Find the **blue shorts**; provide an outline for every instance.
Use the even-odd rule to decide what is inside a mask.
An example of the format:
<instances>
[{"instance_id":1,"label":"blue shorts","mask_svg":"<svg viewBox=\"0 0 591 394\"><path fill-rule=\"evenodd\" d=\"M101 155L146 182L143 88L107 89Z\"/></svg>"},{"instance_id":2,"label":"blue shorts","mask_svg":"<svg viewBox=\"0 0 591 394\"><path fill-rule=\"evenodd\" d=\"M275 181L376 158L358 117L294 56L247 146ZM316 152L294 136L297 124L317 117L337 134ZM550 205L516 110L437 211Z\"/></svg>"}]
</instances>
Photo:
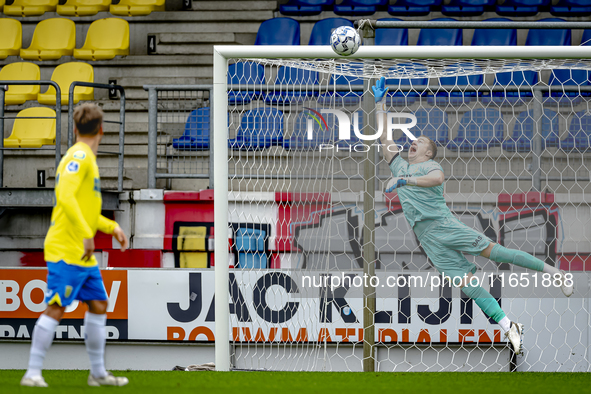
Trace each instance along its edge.
<instances>
[{"instance_id":1,"label":"blue shorts","mask_svg":"<svg viewBox=\"0 0 591 394\"><path fill-rule=\"evenodd\" d=\"M62 307L68 307L74 300L85 301L91 301L93 300L104 301L108 299L100 271L97 265L90 267L86 267L67 264L62 260L58 262L47 262L48 271L47 282L47 289L45 301L49 305L56 303Z\"/></svg>"},{"instance_id":2,"label":"blue shorts","mask_svg":"<svg viewBox=\"0 0 591 394\"><path fill-rule=\"evenodd\" d=\"M470 262L464 257L463 253L468 253L477 256L488 247L492 241L483 234L470 227L467 226L454 217L448 217L437 220L429 221L420 224L420 231L417 231L417 227L415 224L415 232L422 246L430 260L440 273L452 279L476 272L476 267L474 263ZM460 280L456 279L456 284L460 283Z\"/></svg>"}]
</instances>

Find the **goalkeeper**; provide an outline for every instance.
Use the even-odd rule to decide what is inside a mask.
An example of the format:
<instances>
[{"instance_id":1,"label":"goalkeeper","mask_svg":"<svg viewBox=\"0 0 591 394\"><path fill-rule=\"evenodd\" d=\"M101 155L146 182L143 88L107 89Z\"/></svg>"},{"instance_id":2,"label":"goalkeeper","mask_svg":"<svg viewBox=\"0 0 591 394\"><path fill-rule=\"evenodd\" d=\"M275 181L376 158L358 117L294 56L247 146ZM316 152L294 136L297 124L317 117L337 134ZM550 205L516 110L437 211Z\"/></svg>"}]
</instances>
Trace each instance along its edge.
<instances>
[{"instance_id":1,"label":"goalkeeper","mask_svg":"<svg viewBox=\"0 0 591 394\"><path fill-rule=\"evenodd\" d=\"M476 266L465 258L463 253L486 257L496 262L513 264L540 272L562 275L562 291L568 298L573 292L573 286L566 286L564 272L553 267L525 252L506 248L491 241L488 237L465 225L455 218L447 206L443 194L444 173L441 166L433 160L437 154L437 146L430 138L422 136L412 142L408 152L408 162L402 159L397 145L391 140L387 140L386 126L380 139L384 158L388 163L394 177L387 185L386 192L397 191L404 214L430 260L442 275L448 278L479 306L485 314L493 318L501 327L512 344L516 355L521 353L523 325L509 320L494 297L486 289L471 284L470 279L476 271ZM386 115L385 99L387 91L384 76L372 88L374 92L378 122L386 125Z\"/></svg>"}]
</instances>

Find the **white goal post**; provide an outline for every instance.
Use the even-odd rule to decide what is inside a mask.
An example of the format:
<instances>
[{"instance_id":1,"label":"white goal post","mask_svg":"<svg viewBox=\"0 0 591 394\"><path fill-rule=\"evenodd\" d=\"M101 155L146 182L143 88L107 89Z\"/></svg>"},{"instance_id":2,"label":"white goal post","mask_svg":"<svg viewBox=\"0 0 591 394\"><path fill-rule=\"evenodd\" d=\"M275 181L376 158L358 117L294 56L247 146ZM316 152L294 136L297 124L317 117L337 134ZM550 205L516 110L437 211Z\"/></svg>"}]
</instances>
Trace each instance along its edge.
<instances>
[{"instance_id":1,"label":"white goal post","mask_svg":"<svg viewBox=\"0 0 591 394\"><path fill-rule=\"evenodd\" d=\"M466 350L468 361L472 347L482 350L479 356L483 359L488 347L463 341L466 335L479 336L477 325L456 330L461 317L456 316L435 334L416 327L416 334L414 328L388 331L386 324L378 330L373 324L377 308L384 311L389 297L397 298L401 306L400 288L397 293L381 293L366 285L360 290L358 303L339 307L333 294L332 304L318 306L317 292L310 296L306 312L333 310L344 319L343 328L348 342L348 335L357 335L357 345L353 344L349 355L339 355L339 344L329 350L326 338L332 332L329 324L318 324L302 334L302 327L298 322L288 325L286 336L299 338L274 342L276 325L270 323L262 326L250 323L232 327L232 318L228 305L233 304L234 311L241 306L236 305L236 299L231 300L229 279L232 274L238 290L243 289L240 279L262 282L264 272L287 273L304 282L301 276L305 274L320 278L352 271L343 267L343 257L350 252L333 249L332 243L343 234L330 233L339 230L340 222L333 220L326 241L318 233L310 233L308 241L316 236L319 250L310 252L319 261L326 259L326 265L311 265L309 255L303 266L293 260L302 258L297 247L290 249L293 253L265 246L265 251L257 249L270 263L262 268L248 266L230 270L228 261L234 261L235 267L241 250L236 244L239 227L232 227L237 218L248 217L255 226L249 234L257 242L263 236L264 242L279 244L281 236L272 228L255 227L264 224L268 218L259 218L255 212L258 210L268 212L290 205L301 204L297 209L309 211L306 198L314 198L315 207L324 209L326 205L320 201L324 196L342 208L343 215L357 214L360 222L353 231L362 240L358 242L364 269L356 267L360 273L375 276L375 261L369 257L381 253L375 249L376 220L397 220L399 227L405 218L392 219L376 211L376 200L385 214L391 212L392 197L382 193L388 173L375 169L381 157L369 152L369 148L351 148L352 145L339 145L331 140L332 151L301 154L299 150L270 142L271 147L256 148L252 151L228 143L231 138L238 142L237 129L248 127L250 111L277 107L286 125L282 138L287 139L287 132L293 132L300 112L308 108L307 104L264 104L263 94L256 91L268 92L275 90L297 92L305 97L302 100L317 100L318 95L307 95L310 91L336 93L333 78L317 85L290 87L290 82L283 87L268 78L262 82L255 79L244 82L244 86L228 85L228 69L231 62L252 62L271 70L270 75L277 76L279 67L285 66L328 75L358 78L361 82L352 82L349 88L352 93L357 87L352 85L363 83L363 92L354 104L341 102L335 105L335 95L328 97L326 107L341 109L355 122L359 119L367 135L375 134L374 100L370 89L377 79L383 76L391 80L419 78L460 77L474 74L491 75L501 72L532 70L539 72L561 68L591 70L591 47L563 47L540 46L361 46L353 56L343 57L336 55L329 46L214 46L212 117L214 190L214 248L215 248L215 362L217 371L227 371L232 368L273 369L276 362L277 368L290 370L353 370L351 359L371 371L377 363L383 362L383 370L397 369L385 365L391 350L387 345L382 350L376 349L375 342L380 338L372 338L376 332L382 339L388 335L411 336L412 349L420 354L416 356L408 350L408 357L419 357L417 364L424 370L447 370L444 359L432 362L422 358L423 349L438 352L441 347L448 349L456 345ZM573 243L574 256L591 254L585 243L591 244L591 234L582 229L589 225L583 218L589 218L591 202L584 194L590 190L578 180L584 178L581 173L591 173L585 153L577 153L576 162L579 167L568 174L561 172L562 162L566 167L574 166L568 153L549 153L551 162L546 169L541 159L543 148L539 147L535 139L531 141L531 152L507 154L501 147L497 148L505 161L492 156L487 149L456 149L457 156L447 158L448 165L443 167L452 172L449 175L457 181L457 190L445 193L452 208L457 204L457 209L467 210L471 204L484 211L492 211L500 200L492 200L492 194L527 193L533 190L545 195L548 190L556 190L573 212L563 213L579 219L572 229L580 233L580 238ZM590 370L589 353L591 348L588 276L578 276L576 283L581 288L576 301L569 299L568 302L576 302L575 310L565 312L564 320L575 328L566 330L568 338L564 340L565 349L559 349L561 341L555 338L559 334L553 329L538 338L551 338L552 350L542 348L538 357L532 348L532 354L535 354L536 360L526 364L523 370L564 370L547 362L543 352L555 351L557 364L569 356L559 354L567 348L577 353L577 359L567 364L567 370ZM447 117L447 112L454 112L455 127L450 126L449 141L451 138L451 131L465 127L460 119L466 113L477 109L473 106L481 102L479 93L486 91L489 93L499 90L514 91L519 88L505 86L455 86L438 88L431 83L430 95L433 97L444 91L447 94L472 90L476 92L471 105L461 103L453 110L454 104L426 104L427 96L415 90L419 104L404 104L393 112L428 110L444 105L441 111ZM409 252L410 260L401 264L400 268L383 269L381 274L385 278L387 274L402 276L402 269L408 274L416 271L418 275L437 275L437 271L423 271L423 258L417 248ZM547 290L542 296L534 288L507 295L515 299L512 312L526 314L532 323L541 317L528 313L525 299L530 296L543 304L544 297L554 297L554 292ZM562 126L569 125L575 115L590 108L586 87L577 90L584 103L578 107L571 100L570 109L552 107L562 120L555 121ZM499 109L504 137L511 134L512 127L521 121L515 109L521 103ZM533 110L534 137L537 138L541 131L541 119L546 113L526 104L518 110L527 113ZM228 104L228 90L255 91L251 101ZM270 287L264 289L276 296L275 310L290 299L284 290L271 292ZM497 233L502 226L506 242L510 243L510 231L518 231L505 223L492 225L490 230ZM242 343L239 353L250 360L250 365L237 362L237 349L231 349L232 342ZM565 300L553 300L551 311L560 311L570 305ZM246 286L254 298L267 294L254 284ZM465 192L461 187L484 174L489 178L473 183L473 191ZM542 201L544 196L535 201L541 206L555 207L562 203L554 200L552 202ZM505 354L496 351L492 357L492 364L500 365ZM485 325L487 321L474 306L474 321ZM356 312L363 326L351 323L345 317ZM297 356L289 356L286 348L293 344L299 346ZM563 245L571 232L564 225L560 228ZM522 207L533 212L533 221L526 225L532 227L537 224L534 210L528 209L527 200ZM498 267L486 266L482 272L502 273ZM253 337L258 329L264 335L261 341L244 339ZM405 245L410 235L406 233L386 236L399 236ZM493 212L490 216L508 218L507 212ZM280 269L270 269L271 261L281 261ZM547 246L544 241L531 247L534 251ZM544 186L537 184L533 174L537 172L538 179L541 174ZM432 343L421 340L421 336L433 335ZM451 332L459 331L460 341L451 338ZM281 200L281 193L293 193L287 200ZM451 298L443 287L440 290L441 297ZM497 335L495 330L482 333L485 337ZM480 105L485 112L497 104ZM395 321L397 318L385 313L379 316ZM310 119L305 119L310 131L315 126ZM393 251L393 260L398 264L401 258ZM521 184L523 176L531 178L526 185ZM279 279L280 287L289 288L283 281L285 277ZM401 343L405 340L389 338L391 343ZM581 192L570 195L573 187L578 187ZM314 340L302 339L304 334L314 336ZM453 308L464 308L459 299ZM512 208L519 203L513 200L508 203ZM365 348L362 356L355 346ZM258 160L264 160L265 166L257 166ZM532 93L534 101L543 96ZM432 300L424 302L437 309ZM329 215L339 215L332 207ZM296 193L302 199L294 203ZM301 363L318 363L309 367ZM418 89L427 89L428 86L415 86ZM389 354L378 356L380 350ZM229 237L235 243L229 247ZM463 370L456 365L451 370ZM360 113L359 118L353 117L353 113ZM402 93L408 88L398 87ZM323 112L328 120L329 112ZM276 215L274 212L260 215ZM526 237L525 243L533 242ZM229 166L235 174L230 174ZM491 350L496 340L492 340Z\"/></svg>"}]
</instances>

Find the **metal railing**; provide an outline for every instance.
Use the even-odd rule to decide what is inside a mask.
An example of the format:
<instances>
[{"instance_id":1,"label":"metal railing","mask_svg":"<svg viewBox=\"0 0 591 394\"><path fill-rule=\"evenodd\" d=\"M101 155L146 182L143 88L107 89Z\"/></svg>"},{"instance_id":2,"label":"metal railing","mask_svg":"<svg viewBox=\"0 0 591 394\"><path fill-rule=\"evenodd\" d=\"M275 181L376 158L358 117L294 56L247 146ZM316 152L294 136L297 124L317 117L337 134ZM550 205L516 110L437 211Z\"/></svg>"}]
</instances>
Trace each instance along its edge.
<instances>
[{"instance_id":1,"label":"metal railing","mask_svg":"<svg viewBox=\"0 0 591 394\"><path fill-rule=\"evenodd\" d=\"M4 113L5 91L8 90L7 86L14 85L38 85L43 86L48 85L53 86L56 91L56 99L55 110L56 114L55 118L56 122L56 132L55 147L53 148L55 151L55 166L56 172L61 158L61 91L59 85L53 81L15 81L10 80L6 81L0 81L0 187L3 187L4 151L13 150L52 150L45 148L4 148L4 121L7 119L17 119L17 117L6 117ZM31 117L19 117L19 119L31 119Z\"/></svg>"}]
</instances>

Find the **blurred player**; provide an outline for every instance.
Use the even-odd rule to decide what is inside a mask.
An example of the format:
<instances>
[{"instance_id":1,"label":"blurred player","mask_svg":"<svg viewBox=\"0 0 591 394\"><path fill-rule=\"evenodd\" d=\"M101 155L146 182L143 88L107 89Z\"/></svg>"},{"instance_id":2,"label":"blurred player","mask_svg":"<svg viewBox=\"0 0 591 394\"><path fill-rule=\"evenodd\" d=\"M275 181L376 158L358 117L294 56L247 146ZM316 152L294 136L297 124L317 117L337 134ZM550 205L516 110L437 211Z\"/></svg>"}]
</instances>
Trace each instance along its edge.
<instances>
[{"instance_id":1,"label":"blurred player","mask_svg":"<svg viewBox=\"0 0 591 394\"><path fill-rule=\"evenodd\" d=\"M386 127L380 139L384 158L388 163L394 177L387 185L386 192L397 191L404 214L430 260L442 275L449 278L488 315L498 323L513 346L516 354L520 354L523 330L523 325L509 320L494 297L486 290L469 282L476 270L476 266L465 258L463 253L482 256L500 263L510 263L533 270L556 275L561 279L563 293L568 297L573 294L573 285L567 286L565 273L522 251L509 249L493 242L489 238L464 224L455 218L447 206L443 194L444 173L442 167L433 160L437 154L437 146L430 138L422 136L412 142L408 152L408 162L402 159L397 145L391 140L387 140ZM383 76L373 88L377 114L385 126L385 99L387 90Z\"/></svg>"},{"instance_id":2,"label":"blurred player","mask_svg":"<svg viewBox=\"0 0 591 394\"><path fill-rule=\"evenodd\" d=\"M83 104L74 111L75 132L77 143L70 148L62 159L56 172L55 191L56 202L51 215L51 224L44 243L44 255L48 269L46 300L48 307L37 321L33 334L28 369L20 384L25 386L48 387L41 374L42 365L46 354L52 343L55 331L67 307L75 300L86 302L89 308L84 318L86 350L90 358L91 369L88 381L89 386L121 386L129 383L127 378L114 376L104 368L104 354L106 339L105 327L108 298L94 254L94 237L97 230L114 236L124 252L128 245L127 237L117 223L101 215L102 202L99 172L96 160L97 150L103 135L103 112L96 104Z\"/></svg>"}]
</instances>

